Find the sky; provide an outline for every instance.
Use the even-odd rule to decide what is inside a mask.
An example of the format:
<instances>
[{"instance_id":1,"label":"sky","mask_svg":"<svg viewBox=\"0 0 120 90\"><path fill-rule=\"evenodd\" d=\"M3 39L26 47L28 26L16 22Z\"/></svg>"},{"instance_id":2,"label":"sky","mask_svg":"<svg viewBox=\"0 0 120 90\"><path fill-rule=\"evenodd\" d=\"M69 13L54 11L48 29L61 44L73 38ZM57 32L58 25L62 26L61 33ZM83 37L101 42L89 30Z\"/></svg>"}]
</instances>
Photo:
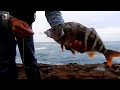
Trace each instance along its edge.
<instances>
[{"instance_id":1,"label":"sky","mask_svg":"<svg viewBox=\"0 0 120 90\"><path fill-rule=\"evenodd\" d=\"M99 35L103 41L120 41L120 11L61 11L62 16L65 22L72 22L70 21L78 22L88 27L92 27L95 28L96 31ZM35 23L34 21L32 27L35 34L34 35L34 42L55 42L54 40L48 37L44 34L44 30L45 31L50 28L51 28L45 16L45 11L38 11L36 12L36 16Z\"/></svg>"}]
</instances>

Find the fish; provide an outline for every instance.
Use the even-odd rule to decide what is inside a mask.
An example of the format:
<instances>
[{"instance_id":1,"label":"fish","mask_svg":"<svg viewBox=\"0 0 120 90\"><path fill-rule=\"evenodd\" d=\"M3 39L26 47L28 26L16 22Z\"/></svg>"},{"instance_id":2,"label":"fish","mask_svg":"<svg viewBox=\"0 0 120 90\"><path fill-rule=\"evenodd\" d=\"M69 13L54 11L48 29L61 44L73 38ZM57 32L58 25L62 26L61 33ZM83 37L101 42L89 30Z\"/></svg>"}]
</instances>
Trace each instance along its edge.
<instances>
[{"instance_id":1,"label":"fish","mask_svg":"<svg viewBox=\"0 0 120 90\"><path fill-rule=\"evenodd\" d=\"M72 43L76 40L81 41L82 43L82 47L80 48L86 48L85 52L81 52L84 53L86 52L89 57L89 58L93 58L96 52L102 53L104 55L107 62L107 65L112 66L112 62L113 58L118 57L120 57L120 52L115 50L109 49L106 48L103 41L102 40L96 31L93 27L89 27L85 26L82 24L78 22L65 22L65 23L60 25L57 27L48 29L45 31L44 32L47 36L48 37L52 38L53 39L58 43L62 46L61 47L62 51L64 51L64 47L66 47L71 43ZM70 49L69 49L74 55L77 51L72 48Z\"/></svg>"}]
</instances>

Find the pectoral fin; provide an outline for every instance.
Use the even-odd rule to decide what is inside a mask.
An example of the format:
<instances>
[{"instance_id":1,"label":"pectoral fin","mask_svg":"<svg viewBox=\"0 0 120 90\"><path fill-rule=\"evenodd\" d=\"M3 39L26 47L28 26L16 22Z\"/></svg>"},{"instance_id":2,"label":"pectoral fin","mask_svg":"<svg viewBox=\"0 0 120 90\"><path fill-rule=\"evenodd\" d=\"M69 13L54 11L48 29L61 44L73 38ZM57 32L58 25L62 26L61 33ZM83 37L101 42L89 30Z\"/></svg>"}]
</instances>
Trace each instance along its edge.
<instances>
[{"instance_id":1,"label":"pectoral fin","mask_svg":"<svg viewBox=\"0 0 120 90\"><path fill-rule=\"evenodd\" d=\"M63 44L61 44L61 47L63 53L64 51Z\"/></svg>"},{"instance_id":2,"label":"pectoral fin","mask_svg":"<svg viewBox=\"0 0 120 90\"><path fill-rule=\"evenodd\" d=\"M75 55L75 50L71 49L70 50L72 53L73 54Z\"/></svg>"},{"instance_id":3,"label":"pectoral fin","mask_svg":"<svg viewBox=\"0 0 120 90\"><path fill-rule=\"evenodd\" d=\"M90 58L93 58L95 53L96 52L92 52L88 51L86 52Z\"/></svg>"}]
</instances>

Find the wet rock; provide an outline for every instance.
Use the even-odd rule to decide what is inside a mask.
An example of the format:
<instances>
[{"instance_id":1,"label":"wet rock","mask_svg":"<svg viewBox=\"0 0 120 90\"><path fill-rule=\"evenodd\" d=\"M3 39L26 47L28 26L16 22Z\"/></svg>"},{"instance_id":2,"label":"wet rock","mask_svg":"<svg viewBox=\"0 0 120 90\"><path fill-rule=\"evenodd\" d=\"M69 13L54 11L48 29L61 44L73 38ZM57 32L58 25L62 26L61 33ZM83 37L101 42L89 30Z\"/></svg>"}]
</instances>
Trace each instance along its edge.
<instances>
[{"instance_id":1,"label":"wet rock","mask_svg":"<svg viewBox=\"0 0 120 90\"><path fill-rule=\"evenodd\" d=\"M71 64L63 65L55 65L43 64L39 64L38 63L41 77L41 79L120 79L120 64L113 64L112 67L109 67L106 63L96 64L90 64L80 65L76 63L69 63ZM21 64L17 64L18 71L19 73L18 72L19 76L19 79L26 79L25 73L23 69L23 65Z\"/></svg>"}]
</instances>

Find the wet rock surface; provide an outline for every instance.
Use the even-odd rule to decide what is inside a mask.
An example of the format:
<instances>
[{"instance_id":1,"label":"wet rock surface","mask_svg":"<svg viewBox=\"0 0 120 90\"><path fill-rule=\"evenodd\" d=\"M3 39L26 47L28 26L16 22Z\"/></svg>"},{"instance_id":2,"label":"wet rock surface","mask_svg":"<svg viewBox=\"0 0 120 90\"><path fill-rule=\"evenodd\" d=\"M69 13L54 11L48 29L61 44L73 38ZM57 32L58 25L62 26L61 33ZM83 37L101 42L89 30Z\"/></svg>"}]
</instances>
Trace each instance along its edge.
<instances>
[{"instance_id":1,"label":"wet rock surface","mask_svg":"<svg viewBox=\"0 0 120 90\"><path fill-rule=\"evenodd\" d=\"M120 79L120 64L113 64L110 68L106 63L98 64L90 64L80 65L76 63L72 63L65 65L57 65L41 64L39 62L39 66L40 74L42 79ZM21 64L17 64L18 71L19 75L19 79L26 79L26 77L23 69L23 65Z\"/></svg>"}]
</instances>

